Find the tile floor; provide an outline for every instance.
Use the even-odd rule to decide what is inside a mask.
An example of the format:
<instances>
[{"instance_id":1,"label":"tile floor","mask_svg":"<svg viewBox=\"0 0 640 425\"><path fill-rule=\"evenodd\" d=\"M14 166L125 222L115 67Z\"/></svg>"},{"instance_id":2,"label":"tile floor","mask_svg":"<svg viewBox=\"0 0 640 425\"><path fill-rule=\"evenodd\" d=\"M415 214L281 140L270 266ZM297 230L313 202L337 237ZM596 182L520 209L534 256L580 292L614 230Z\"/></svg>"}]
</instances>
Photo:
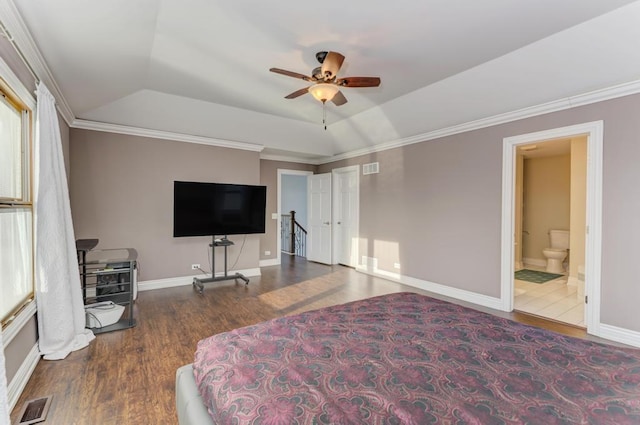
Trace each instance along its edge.
<instances>
[{"instance_id":1,"label":"tile floor","mask_svg":"<svg viewBox=\"0 0 640 425\"><path fill-rule=\"evenodd\" d=\"M578 298L578 290L577 286L571 286L567 285L567 275L559 278L540 284L514 279L514 308L519 311L536 315L566 323L582 327L586 327L584 320L584 303L582 297ZM544 268L532 266L526 266L527 269L539 270L544 271Z\"/></svg>"}]
</instances>

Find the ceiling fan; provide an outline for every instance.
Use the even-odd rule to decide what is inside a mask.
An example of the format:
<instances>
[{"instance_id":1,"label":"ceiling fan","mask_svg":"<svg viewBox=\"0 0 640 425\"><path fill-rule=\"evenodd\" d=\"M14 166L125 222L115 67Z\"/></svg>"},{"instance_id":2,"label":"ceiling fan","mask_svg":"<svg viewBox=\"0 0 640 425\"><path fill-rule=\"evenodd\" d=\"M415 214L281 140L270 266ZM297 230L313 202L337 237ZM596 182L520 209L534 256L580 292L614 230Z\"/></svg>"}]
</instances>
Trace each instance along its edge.
<instances>
[{"instance_id":1,"label":"ceiling fan","mask_svg":"<svg viewBox=\"0 0 640 425\"><path fill-rule=\"evenodd\" d=\"M342 87L357 88L366 87L375 87L379 86L381 81L379 77L346 77L338 78L337 75L342 65L345 58L341 53L329 51L321 51L316 54L316 58L321 65L313 70L311 76L277 68L271 68L270 71L276 73L304 80L313 84L311 86L300 89L286 96L285 99L293 99L310 92L315 98L324 104L327 101L331 101L337 106L343 105L348 101L339 89Z\"/></svg>"}]
</instances>

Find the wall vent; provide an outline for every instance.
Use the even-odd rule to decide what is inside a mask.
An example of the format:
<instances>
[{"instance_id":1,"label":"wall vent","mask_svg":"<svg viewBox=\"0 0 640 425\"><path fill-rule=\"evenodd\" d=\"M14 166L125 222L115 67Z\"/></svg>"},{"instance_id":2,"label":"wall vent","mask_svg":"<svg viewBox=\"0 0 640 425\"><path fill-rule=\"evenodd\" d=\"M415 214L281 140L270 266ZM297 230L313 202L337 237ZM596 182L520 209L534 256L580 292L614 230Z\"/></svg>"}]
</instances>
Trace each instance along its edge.
<instances>
[{"instance_id":1,"label":"wall vent","mask_svg":"<svg viewBox=\"0 0 640 425\"><path fill-rule=\"evenodd\" d=\"M375 174L379 173L379 162L373 162L375 163L364 164L363 167L363 175Z\"/></svg>"}]
</instances>

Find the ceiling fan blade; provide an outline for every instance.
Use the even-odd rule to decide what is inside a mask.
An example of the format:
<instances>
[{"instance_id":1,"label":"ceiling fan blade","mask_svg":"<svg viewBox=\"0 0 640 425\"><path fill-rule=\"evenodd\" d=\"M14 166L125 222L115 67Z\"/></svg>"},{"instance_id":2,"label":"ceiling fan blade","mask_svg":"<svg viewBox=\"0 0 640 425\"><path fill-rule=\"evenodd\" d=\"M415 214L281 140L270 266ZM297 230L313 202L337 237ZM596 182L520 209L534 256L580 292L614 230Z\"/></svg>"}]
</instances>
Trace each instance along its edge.
<instances>
[{"instance_id":1,"label":"ceiling fan blade","mask_svg":"<svg viewBox=\"0 0 640 425\"><path fill-rule=\"evenodd\" d=\"M321 67L322 75L326 81L332 79L336 77L340 69L345 58L342 54L335 52L328 52L323 62Z\"/></svg>"},{"instance_id":2,"label":"ceiling fan blade","mask_svg":"<svg viewBox=\"0 0 640 425\"><path fill-rule=\"evenodd\" d=\"M348 102L346 98L341 91L338 91L334 96L331 101L337 106L340 106Z\"/></svg>"},{"instance_id":3,"label":"ceiling fan blade","mask_svg":"<svg viewBox=\"0 0 640 425\"><path fill-rule=\"evenodd\" d=\"M375 87L379 86L381 81L379 77L346 77L340 79L336 81L336 85L337 84L344 87Z\"/></svg>"},{"instance_id":4,"label":"ceiling fan blade","mask_svg":"<svg viewBox=\"0 0 640 425\"><path fill-rule=\"evenodd\" d=\"M308 81L312 81L311 77L306 76L306 75L295 72L290 71L277 68L270 68L269 71L279 74Z\"/></svg>"},{"instance_id":5,"label":"ceiling fan blade","mask_svg":"<svg viewBox=\"0 0 640 425\"><path fill-rule=\"evenodd\" d=\"M308 93L308 87L307 87L300 89L284 97L287 99L293 99L298 97L304 94Z\"/></svg>"}]
</instances>

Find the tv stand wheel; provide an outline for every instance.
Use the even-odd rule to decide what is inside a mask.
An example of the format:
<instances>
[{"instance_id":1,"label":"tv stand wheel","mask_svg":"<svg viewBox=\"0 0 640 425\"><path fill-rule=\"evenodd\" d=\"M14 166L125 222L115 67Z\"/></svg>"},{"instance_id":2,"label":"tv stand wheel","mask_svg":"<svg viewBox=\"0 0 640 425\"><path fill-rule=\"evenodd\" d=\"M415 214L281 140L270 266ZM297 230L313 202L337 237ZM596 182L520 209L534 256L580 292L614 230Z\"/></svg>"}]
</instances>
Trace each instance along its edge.
<instances>
[{"instance_id":1,"label":"tv stand wheel","mask_svg":"<svg viewBox=\"0 0 640 425\"><path fill-rule=\"evenodd\" d=\"M192 286L196 289L198 290L199 294L203 295L203 293L204 285L200 282L199 282L197 278L194 278L192 282Z\"/></svg>"}]
</instances>

